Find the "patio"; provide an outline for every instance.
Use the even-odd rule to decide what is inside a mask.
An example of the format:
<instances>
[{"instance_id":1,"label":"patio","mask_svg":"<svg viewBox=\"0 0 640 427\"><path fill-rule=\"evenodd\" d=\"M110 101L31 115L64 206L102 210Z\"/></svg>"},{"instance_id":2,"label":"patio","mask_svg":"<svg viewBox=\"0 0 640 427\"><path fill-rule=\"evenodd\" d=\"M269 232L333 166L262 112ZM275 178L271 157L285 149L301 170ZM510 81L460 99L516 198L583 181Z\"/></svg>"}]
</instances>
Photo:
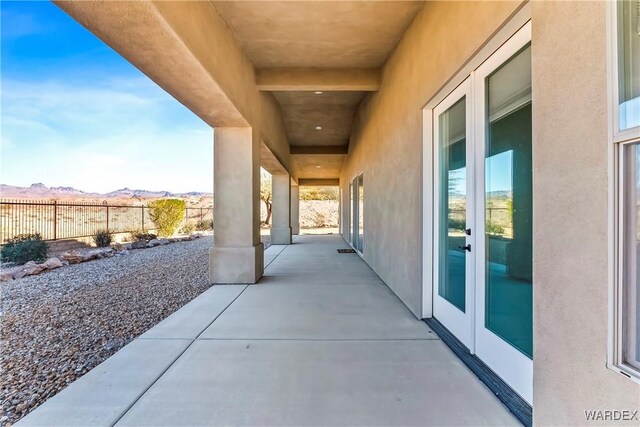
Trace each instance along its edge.
<instances>
[{"instance_id":1,"label":"patio","mask_svg":"<svg viewBox=\"0 0 640 427\"><path fill-rule=\"evenodd\" d=\"M265 253L265 275L257 285L216 285L144 334L20 421L18 425L411 425L519 425L517 421L489 391L424 323L416 319L375 273L355 254L339 254L335 249L347 246L340 236L297 236L291 246L273 245Z\"/></svg>"}]
</instances>

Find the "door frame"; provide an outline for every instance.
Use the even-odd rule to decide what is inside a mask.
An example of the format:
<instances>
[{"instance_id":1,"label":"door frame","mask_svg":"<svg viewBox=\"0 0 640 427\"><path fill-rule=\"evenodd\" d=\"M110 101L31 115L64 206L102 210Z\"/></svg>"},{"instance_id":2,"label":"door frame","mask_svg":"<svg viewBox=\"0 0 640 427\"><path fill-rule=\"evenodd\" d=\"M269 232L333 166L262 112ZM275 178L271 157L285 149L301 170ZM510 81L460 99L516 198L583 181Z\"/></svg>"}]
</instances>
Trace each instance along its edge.
<instances>
[{"instance_id":1,"label":"door frame","mask_svg":"<svg viewBox=\"0 0 640 427\"><path fill-rule=\"evenodd\" d=\"M472 103L473 95L472 78L468 77L433 109L433 224L433 239L432 243L433 265L433 287L432 291L433 311L434 315L438 314L443 324L473 353L475 348L475 335L474 331L475 311L474 265L475 247L475 221L473 215L475 211L475 180L473 130L470 126L473 118L473 107ZM440 240L440 202L440 172L439 122L438 117L463 98L465 99L465 116L466 180L466 195L465 228L472 228L472 235L466 236L465 244L471 244L472 252L465 253L465 312L461 311L447 300L439 296L439 274L440 252L438 247Z\"/></svg>"},{"instance_id":2,"label":"door frame","mask_svg":"<svg viewBox=\"0 0 640 427\"><path fill-rule=\"evenodd\" d=\"M523 47L531 42L531 9L527 7L520 10L516 16L500 30L496 36L427 103L423 111L423 264L422 318L431 318L434 314L434 296L438 286L436 274L437 258L436 243L438 222L435 186L437 170L435 166L437 143L435 135L434 111L458 86L468 78L476 82L475 72L481 74L497 63L497 68L506 62ZM484 327L484 309L477 309L474 315L474 347L469 350L476 353L480 359L492 369L531 405L533 398L533 363L529 358ZM484 201L484 127L484 107L476 108L478 95L483 95L484 85L471 83L472 87L470 108L473 112L473 126L475 151L475 176L477 183L474 196L477 205ZM476 276L482 276L485 270L484 262L485 252L482 242L476 241L475 248ZM474 309L484 303L485 277L476 277L483 283L475 286L475 298ZM485 235L484 215L477 214L471 230L475 236ZM506 371L494 367L505 366L514 365ZM481 138L480 144L475 142L476 138Z\"/></svg>"},{"instance_id":3,"label":"door frame","mask_svg":"<svg viewBox=\"0 0 640 427\"><path fill-rule=\"evenodd\" d=\"M359 222L360 210L359 200L360 194L360 190L358 186L358 179L361 175L364 180L364 169L360 169L349 181L349 213L350 217L349 232L349 244L362 259L364 255L364 244L362 244L362 250L358 249L360 239L359 230L360 220ZM357 233L357 241L354 237L354 228L357 224L358 228ZM363 199L363 209L364 207L364 197ZM363 218L363 224L364 222L364 216Z\"/></svg>"},{"instance_id":4,"label":"door frame","mask_svg":"<svg viewBox=\"0 0 640 427\"><path fill-rule=\"evenodd\" d=\"M510 19L478 50L476 54L467 61L425 102L422 108L423 129L422 156L422 307L422 318L431 318L433 314L433 248L432 243L434 234L433 223L433 148L433 110L442 100L465 80L476 69L518 31L531 20L531 2L523 2Z\"/></svg>"},{"instance_id":5,"label":"door frame","mask_svg":"<svg viewBox=\"0 0 640 427\"><path fill-rule=\"evenodd\" d=\"M531 405L533 398L533 367L532 360L493 332L485 327L486 265L485 261L486 253L486 244L478 244L475 256L477 277L476 284L476 303L479 308L476 312L476 327L475 352L480 359L491 368ZM476 84L474 88L475 109L474 124L474 140L477 146L475 164L477 165L475 179L478 184L476 188L476 200L484 200L485 190L485 177L486 109L486 102L476 102L479 99L484 101L485 84ZM475 81L483 81L531 42L531 26L529 22L515 34L476 70L472 73ZM476 217L475 229L477 236L485 236L485 214L484 209Z\"/></svg>"}]
</instances>

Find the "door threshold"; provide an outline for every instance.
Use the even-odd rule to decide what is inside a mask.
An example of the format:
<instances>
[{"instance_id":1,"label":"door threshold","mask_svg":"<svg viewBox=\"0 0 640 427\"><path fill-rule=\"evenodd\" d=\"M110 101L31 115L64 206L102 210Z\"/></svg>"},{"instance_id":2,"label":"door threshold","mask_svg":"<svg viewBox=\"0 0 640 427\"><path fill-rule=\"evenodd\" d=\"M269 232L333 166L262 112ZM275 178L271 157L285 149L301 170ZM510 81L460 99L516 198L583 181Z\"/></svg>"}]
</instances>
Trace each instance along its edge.
<instances>
[{"instance_id":1,"label":"door threshold","mask_svg":"<svg viewBox=\"0 0 640 427\"><path fill-rule=\"evenodd\" d=\"M441 339L468 368L479 378L524 426L528 427L532 427L532 407L503 380L497 375L483 362L476 356L470 353L466 346L459 340L435 318L422 319Z\"/></svg>"}]
</instances>

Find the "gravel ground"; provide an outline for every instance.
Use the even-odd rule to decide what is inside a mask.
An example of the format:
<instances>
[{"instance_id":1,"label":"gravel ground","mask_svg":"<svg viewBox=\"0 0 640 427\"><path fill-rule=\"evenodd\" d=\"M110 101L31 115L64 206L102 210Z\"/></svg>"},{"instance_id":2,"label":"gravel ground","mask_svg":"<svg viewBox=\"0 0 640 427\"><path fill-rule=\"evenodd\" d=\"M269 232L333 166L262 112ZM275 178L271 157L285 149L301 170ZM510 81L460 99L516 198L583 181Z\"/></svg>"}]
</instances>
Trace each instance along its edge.
<instances>
[{"instance_id":1,"label":"gravel ground","mask_svg":"<svg viewBox=\"0 0 640 427\"><path fill-rule=\"evenodd\" d=\"M58 269L39 275L0 284L1 296L1 311L0 402L2 406L0 425L9 426L131 341L204 291L210 286L207 279L208 253L213 237L207 236L193 241L176 243L149 249L130 251L128 255L102 259Z\"/></svg>"}]
</instances>

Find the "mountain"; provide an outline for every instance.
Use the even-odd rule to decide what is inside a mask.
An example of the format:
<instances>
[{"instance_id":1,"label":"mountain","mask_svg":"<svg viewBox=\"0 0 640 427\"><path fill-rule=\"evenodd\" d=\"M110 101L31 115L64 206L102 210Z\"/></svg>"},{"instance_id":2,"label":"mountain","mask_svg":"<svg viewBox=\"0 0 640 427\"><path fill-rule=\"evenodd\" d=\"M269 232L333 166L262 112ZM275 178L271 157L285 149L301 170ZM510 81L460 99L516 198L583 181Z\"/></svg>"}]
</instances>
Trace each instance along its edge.
<instances>
[{"instance_id":1,"label":"mountain","mask_svg":"<svg viewBox=\"0 0 640 427\"><path fill-rule=\"evenodd\" d=\"M70 187L48 187L41 183L35 183L28 187L15 186L0 184L0 197L4 199L107 199L152 199L172 197L177 198L211 198L213 193L196 192L178 193L174 193L166 191L154 191L124 188L107 193L89 193Z\"/></svg>"}]
</instances>

